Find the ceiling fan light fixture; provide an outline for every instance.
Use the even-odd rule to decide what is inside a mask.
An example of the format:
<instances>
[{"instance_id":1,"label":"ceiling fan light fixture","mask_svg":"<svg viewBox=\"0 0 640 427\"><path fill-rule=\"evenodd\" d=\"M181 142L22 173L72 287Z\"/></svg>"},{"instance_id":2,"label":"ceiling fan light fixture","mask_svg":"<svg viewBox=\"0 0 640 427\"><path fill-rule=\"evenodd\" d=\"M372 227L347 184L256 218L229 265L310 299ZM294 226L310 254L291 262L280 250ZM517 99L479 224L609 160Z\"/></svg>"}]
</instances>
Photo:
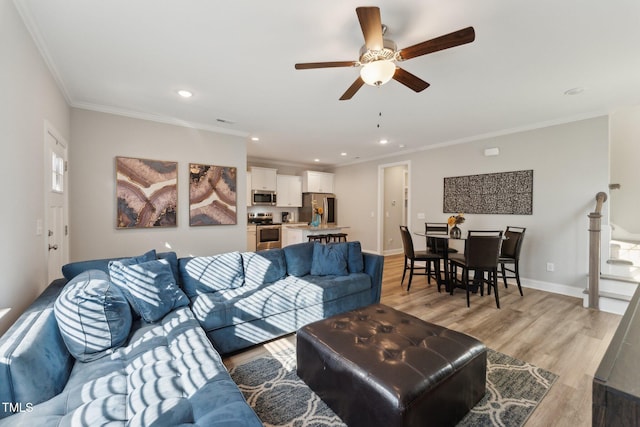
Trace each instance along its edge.
<instances>
[{"instance_id":1,"label":"ceiling fan light fixture","mask_svg":"<svg viewBox=\"0 0 640 427\"><path fill-rule=\"evenodd\" d=\"M363 65L360 71L360 76L365 83L372 86L380 86L392 79L396 69L395 62L388 60L378 60Z\"/></svg>"}]
</instances>

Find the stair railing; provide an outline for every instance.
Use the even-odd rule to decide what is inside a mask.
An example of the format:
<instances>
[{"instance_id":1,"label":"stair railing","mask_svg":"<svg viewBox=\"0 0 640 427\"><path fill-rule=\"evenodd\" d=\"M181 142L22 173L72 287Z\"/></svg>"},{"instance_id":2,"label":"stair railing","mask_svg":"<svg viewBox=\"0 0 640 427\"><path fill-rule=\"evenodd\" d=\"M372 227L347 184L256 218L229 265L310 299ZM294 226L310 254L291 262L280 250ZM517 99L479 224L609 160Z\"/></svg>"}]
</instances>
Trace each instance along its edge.
<instances>
[{"instance_id":1,"label":"stair railing","mask_svg":"<svg viewBox=\"0 0 640 427\"><path fill-rule=\"evenodd\" d=\"M601 262L601 221L602 215L601 213L603 204L607 199L607 194L603 192L598 192L595 197L596 201L595 211L588 214L589 220L589 281L588 286L589 304L589 308L599 309L599 286Z\"/></svg>"}]
</instances>

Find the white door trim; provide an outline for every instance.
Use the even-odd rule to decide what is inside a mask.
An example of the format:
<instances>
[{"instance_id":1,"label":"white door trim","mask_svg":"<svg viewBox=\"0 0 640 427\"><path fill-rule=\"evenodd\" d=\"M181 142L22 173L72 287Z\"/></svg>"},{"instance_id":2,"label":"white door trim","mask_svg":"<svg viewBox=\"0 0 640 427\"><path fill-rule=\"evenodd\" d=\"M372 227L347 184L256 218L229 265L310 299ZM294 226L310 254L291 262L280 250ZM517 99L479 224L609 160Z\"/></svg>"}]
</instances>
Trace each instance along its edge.
<instances>
[{"instance_id":1,"label":"white door trim","mask_svg":"<svg viewBox=\"0 0 640 427\"><path fill-rule=\"evenodd\" d=\"M398 166L407 166L407 196L408 200L407 205L407 226L411 231L411 207L412 201L411 178L411 160L406 160L397 162L378 165L378 185L377 208L377 254L384 254L383 235L384 237L384 174L386 168Z\"/></svg>"},{"instance_id":2,"label":"white door trim","mask_svg":"<svg viewBox=\"0 0 640 427\"><path fill-rule=\"evenodd\" d=\"M62 150L65 161L63 188L63 229L60 241L61 260L62 264L68 263L69 259L69 229L68 224L69 196L69 189L68 170L67 166L68 162L68 144L66 140L49 121L45 120L44 123L43 144L44 180L43 184L44 192L44 218L41 231L38 223L38 231L42 232L42 240L47 278L45 286L52 280L63 276L59 271L56 277L49 277L49 241L48 230L52 229L50 215L49 196L51 192L51 172L52 168L51 161L51 151L48 139L50 135Z\"/></svg>"}]
</instances>

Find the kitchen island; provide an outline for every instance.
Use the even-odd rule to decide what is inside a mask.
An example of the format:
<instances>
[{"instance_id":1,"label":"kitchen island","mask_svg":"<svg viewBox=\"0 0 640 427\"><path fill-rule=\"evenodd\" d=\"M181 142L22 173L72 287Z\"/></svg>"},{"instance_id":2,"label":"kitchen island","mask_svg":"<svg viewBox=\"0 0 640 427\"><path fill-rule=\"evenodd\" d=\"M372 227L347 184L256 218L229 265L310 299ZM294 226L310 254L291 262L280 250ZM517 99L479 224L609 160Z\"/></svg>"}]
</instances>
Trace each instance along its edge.
<instances>
[{"instance_id":1,"label":"kitchen island","mask_svg":"<svg viewBox=\"0 0 640 427\"><path fill-rule=\"evenodd\" d=\"M329 225L323 224L315 227L310 225L297 223L298 224L282 224L282 247L293 244L307 242L310 235L327 234L339 233L346 229L350 228L349 226Z\"/></svg>"}]
</instances>

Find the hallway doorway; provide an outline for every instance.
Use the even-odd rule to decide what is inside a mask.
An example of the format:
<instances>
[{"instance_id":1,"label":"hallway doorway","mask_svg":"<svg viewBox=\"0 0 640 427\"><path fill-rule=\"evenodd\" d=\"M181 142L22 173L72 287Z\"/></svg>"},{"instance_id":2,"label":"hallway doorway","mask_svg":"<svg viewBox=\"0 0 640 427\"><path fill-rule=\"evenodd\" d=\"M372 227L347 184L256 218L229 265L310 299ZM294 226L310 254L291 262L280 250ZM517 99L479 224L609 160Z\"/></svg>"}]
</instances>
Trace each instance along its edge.
<instances>
[{"instance_id":1,"label":"hallway doorway","mask_svg":"<svg viewBox=\"0 0 640 427\"><path fill-rule=\"evenodd\" d=\"M410 202L410 161L404 161L395 163L379 165L378 176L378 228L377 249L379 254L388 255L403 253L403 249L399 229L400 224L410 226L409 222Z\"/></svg>"}]
</instances>

